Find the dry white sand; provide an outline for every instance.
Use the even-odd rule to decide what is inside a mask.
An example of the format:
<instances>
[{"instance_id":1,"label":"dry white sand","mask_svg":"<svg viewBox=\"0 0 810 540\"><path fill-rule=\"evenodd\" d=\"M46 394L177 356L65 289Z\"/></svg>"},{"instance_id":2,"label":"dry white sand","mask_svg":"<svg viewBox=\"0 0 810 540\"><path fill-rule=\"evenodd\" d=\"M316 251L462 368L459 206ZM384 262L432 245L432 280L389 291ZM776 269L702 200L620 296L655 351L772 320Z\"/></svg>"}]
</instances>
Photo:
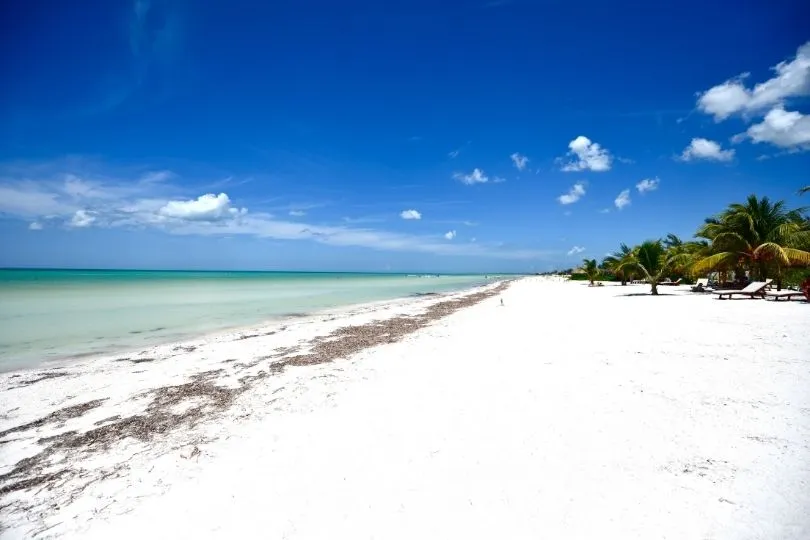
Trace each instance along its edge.
<instances>
[{"instance_id":1,"label":"dry white sand","mask_svg":"<svg viewBox=\"0 0 810 540\"><path fill-rule=\"evenodd\" d=\"M329 538L808 539L810 529L810 304L755 300L720 301L679 288L662 288L663 297L626 295L648 291L645 286L591 288L530 277L515 283L504 293L449 316L397 342L366 350L344 361L290 368L261 380L193 429L176 430L147 444L130 439L72 465L109 474L84 486L76 477L47 491L42 485L1 498L4 537L117 538ZM145 407L133 395L158 385L185 381L192 369L212 369L230 358L246 359L346 324L402 312L415 312L435 299L389 305L351 315L296 322L280 333L243 340L225 338L195 344L195 351L151 350L160 361L138 364L90 362L61 377L0 393L1 430L41 417L65 405L109 397L102 405L64 423L8 435L0 446L0 475L35 451L34 440L68 430L84 430L112 414L129 415ZM22 378L4 378L3 389Z\"/></svg>"}]
</instances>

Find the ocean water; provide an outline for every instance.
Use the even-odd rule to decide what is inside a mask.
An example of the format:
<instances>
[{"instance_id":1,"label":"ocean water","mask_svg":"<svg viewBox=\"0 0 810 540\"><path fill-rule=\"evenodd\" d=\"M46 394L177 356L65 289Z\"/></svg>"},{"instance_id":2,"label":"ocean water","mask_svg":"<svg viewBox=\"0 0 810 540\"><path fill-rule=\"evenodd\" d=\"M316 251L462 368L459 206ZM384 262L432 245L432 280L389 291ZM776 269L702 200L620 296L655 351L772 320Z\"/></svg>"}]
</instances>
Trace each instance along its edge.
<instances>
[{"instance_id":1,"label":"ocean water","mask_svg":"<svg viewBox=\"0 0 810 540\"><path fill-rule=\"evenodd\" d=\"M109 271L97 270L0 270L0 371L40 366L48 362L98 354L114 353L182 339L211 332L340 306L462 289L486 283L485 275L426 276L383 274L262 272Z\"/></svg>"}]
</instances>

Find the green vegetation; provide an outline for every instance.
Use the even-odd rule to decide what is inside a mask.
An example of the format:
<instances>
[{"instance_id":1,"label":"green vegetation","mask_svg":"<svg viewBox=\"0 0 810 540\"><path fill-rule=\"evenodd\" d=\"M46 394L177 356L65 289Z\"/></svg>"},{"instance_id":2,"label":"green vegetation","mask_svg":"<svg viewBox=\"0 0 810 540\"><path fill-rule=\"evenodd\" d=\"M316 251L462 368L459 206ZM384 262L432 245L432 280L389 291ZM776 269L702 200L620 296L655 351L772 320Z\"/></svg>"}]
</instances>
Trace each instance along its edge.
<instances>
[{"instance_id":1,"label":"green vegetation","mask_svg":"<svg viewBox=\"0 0 810 540\"><path fill-rule=\"evenodd\" d=\"M596 259L584 259L582 269L589 282L590 285L594 285L595 281L600 275L600 271L598 267Z\"/></svg>"},{"instance_id":2,"label":"green vegetation","mask_svg":"<svg viewBox=\"0 0 810 540\"><path fill-rule=\"evenodd\" d=\"M633 250L625 244L622 243L619 250L608 256L603 261L603 266L604 270L614 275L620 280L622 285L626 285L628 280L632 280L634 275L630 266L623 266L621 261L625 261L632 254Z\"/></svg>"},{"instance_id":3,"label":"green vegetation","mask_svg":"<svg viewBox=\"0 0 810 540\"><path fill-rule=\"evenodd\" d=\"M716 271L721 282L745 280L746 276L754 280L773 279L779 289L785 284L795 285L810 277L810 221L805 208L788 209L784 201L772 201L766 197L751 195L742 203L734 203L715 216L706 219L695 233L695 240L685 241L672 233L662 239L648 240L634 247L622 243L619 249L604 259L600 267L605 276L621 281L623 285L632 280L642 279L651 285L651 294L658 295L658 285L666 279L690 281ZM599 267L594 260L585 260L582 270L592 284L599 276ZM810 185L799 192L810 192Z\"/></svg>"},{"instance_id":4,"label":"green vegetation","mask_svg":"<svg viewBox=\"0 0 810 540\"><path fill-rule=\"evenodd\" d=\"M668 249L661 240L647 240L632 251L618 263L617 271L633 270L639 273L647 283L651 284L651 295L658 295L658 285L679 267L679 261L684 260L684 254L675 252L672 248Z\"/></svg>"}]
</instances>

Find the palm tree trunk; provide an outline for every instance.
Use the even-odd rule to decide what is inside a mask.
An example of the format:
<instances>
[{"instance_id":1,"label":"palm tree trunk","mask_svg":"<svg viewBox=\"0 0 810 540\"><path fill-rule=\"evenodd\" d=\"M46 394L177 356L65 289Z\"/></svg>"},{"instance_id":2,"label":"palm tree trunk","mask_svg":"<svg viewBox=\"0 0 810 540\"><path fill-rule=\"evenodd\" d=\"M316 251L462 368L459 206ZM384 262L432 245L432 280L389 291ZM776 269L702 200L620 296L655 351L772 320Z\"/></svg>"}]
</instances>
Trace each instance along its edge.
<instances>
[{"instance_id":1,"label":"palm tree trunk","mask_svg":"<svg viewBox=\"0 0 810 540\"><path fill-rule=\"evenodd\" d=\"M651 294L654 295L658 295L659 293L658 294L657 282L654 281L650 283L651 287Z\"/></svg>"}]
</instances>

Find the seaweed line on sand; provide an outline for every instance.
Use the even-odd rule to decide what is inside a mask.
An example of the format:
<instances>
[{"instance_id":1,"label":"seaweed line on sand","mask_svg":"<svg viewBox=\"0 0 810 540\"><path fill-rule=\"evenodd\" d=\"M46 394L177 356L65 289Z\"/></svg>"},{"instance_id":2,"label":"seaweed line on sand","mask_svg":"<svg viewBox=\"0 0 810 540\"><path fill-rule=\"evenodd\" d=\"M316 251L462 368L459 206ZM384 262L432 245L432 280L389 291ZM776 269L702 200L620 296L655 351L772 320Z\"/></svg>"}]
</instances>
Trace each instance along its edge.
<instances>
[{"instance_id":1,"label":"seaweed line on sand","mask_svg":"<svg viewBox=\"0 0 810 540\"><path fill-rule=\"evenodd\" d=\"M326 336L316 338L308 343L309 352L298 354L299 348L281 348L248 364L235 363L230 366L244 370L266 362L266 369L239 377L239 386L222 386L215 383L216 379L225 373L224 368L196 374L186 383L152 389L141 396L152 398L142 413L126 417L113 416L96 423L93 428L83 432L67 431L37 440L43 449L37 454L19 461L10 471L0 476L0 499L14 492L42 486L55 499L61 490L52 488L65 485L72 477L91 478L76 490L60 494L70 500L91 483L116 472L126 464L110 469L90 471L80 468L82 458L106 450L128 438L147 442L158 436L164 436L181 427L193 428L201 422L229 408L237 397L252 387L255 382L283 371L288 367L321 364L348 357L366 348L395 342L441 318L502 292L510 282L505 281L490 289L433 304L420 314L411 316L399 316L362 325L343 327ZM0 432L0 439L11 433L28 431L52 423L63 423L101 405L104 400L96 400L64 408L32 422ZM32 510L19 504L0 504L0 515L11 509Z\"/></svg>"},{"instance_id":2,"label":"seaweed line on sand","mask_svg":"<svg viewBox=\"0 0 810 540\"><path fill-rule=\"evenodd\" d=\"M69 373L52 371L53 372L46 372L35 375L35 378L21 381L15 386L7 388L10 389L8 390L21 388L32 385L41 381L56 378L68 376Z\"/></svg>"}]
</instances>

